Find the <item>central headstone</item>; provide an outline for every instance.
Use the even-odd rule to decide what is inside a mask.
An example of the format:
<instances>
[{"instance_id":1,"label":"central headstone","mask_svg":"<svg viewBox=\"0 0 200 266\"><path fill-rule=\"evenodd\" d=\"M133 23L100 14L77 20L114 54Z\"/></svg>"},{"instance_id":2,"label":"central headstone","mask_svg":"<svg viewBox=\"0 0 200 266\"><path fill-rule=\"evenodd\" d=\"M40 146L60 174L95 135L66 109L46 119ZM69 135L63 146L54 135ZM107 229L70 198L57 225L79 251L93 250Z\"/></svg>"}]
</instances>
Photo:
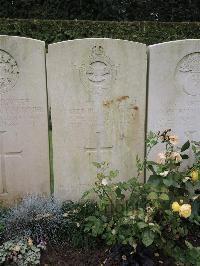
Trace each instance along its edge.
<instances>
[{"instance_id":1,"label":"central headstone","mask_svg":"<svg viewBox=\"0 0 200 266\"><path fill-rule=\"evenodd\" d=\"M48 77L48 88L51 93L51 103L53 134L54 168L55 195L62 198L74 200L80 199L82 192L89 188L95 182L96 170L92 163L105 161L110 162L112 168L120 170L120 174L121 180L133 177L136 173L135 164L135 160L137 153L142 159L144 155L144 139L146 88L146 67L147 63L146 52L146 46L143 44L120 40L104 39L86 39L63 42L50 45L47 59Z\"/></svg>"},{"instance_id":2,"label":"central headstone","mask_svg":"<svg viewBox=\"0 0 200 266\"><path fill-rule=\"evenodd\" d=\"M26 38L5 36L0 36L0 200L7 202L20 198L27 194L50 194L49 164L48 133L47 106L46 83L45 58L45 46L44 42Z\"/></svg>"}]
</instances>

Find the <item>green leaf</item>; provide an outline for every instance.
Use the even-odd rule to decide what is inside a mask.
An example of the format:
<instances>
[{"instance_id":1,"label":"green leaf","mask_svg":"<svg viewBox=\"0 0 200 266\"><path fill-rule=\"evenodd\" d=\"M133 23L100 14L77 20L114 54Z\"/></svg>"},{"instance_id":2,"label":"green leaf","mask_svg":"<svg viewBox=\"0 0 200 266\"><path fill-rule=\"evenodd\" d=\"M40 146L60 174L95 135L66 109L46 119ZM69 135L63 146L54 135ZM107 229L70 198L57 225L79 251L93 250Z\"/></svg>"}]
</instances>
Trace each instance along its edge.
<instances>
[{"instance_id":1,"label":"green leaf","mask_svg":"<svg viewBox=\"0 0 200 266\"><path fill-rule=\"evenodd\" d=\"M84 220L91 222L96 222L96 220L99 220L94 216L89 216Z\"/></svg>"},{"instance_id":2,"label":"green leaf","mask_svg":"<svg viewBox=\"0 0 200 266\"><path fill-rule=\"evenodd\" d=\"M173 187L180 188L180 186L178 182L174 181L173 183Z\"/></svg>"},{"instance_id":3,"label":"green leaf","mask_svg":"<svg viewBox=\"0 0 200 266\"><path fill-rule=\"evenodd\" d=\"M194 248L193 247L192 244L187 241L185 241L186 246L190 249Z\"/></svg>"},{"instance_id":4,"label":"green leaf","mask_svg":"<svg viewBox=\"0 0 200 266\"><path fill-rule=\"evenodd\" d=\"M159 189L160 192L165 193L169 192L169 190L170 189L166 188L166 186L161 186Z\"/></svg>"},{"instance_id":5,"label":"green leaf","mask_svg":"<svg viewBox=\"0 0 200 266\"><path fill-rule=\"evenodd\" d=\"M170 210L165 210L165 213L168 215L172 215L172 211Z\"/></svg>"},{"instance_id":6,"label":"green leaf","mask_svg":"<svg viewBox=\"0 0 200 266\"><path fill-rule=\"evenodd\" d=\"M139 229L143 229L144 228L149 226L144 222L138 222L137 225Z\"/></svg>"},{"instance_id":7,"label":"green leaf","mask_svg":"<svg viewBox=\"0 0 200 266\"><path fill-rule=\"evenodd\" d=\"M142 241L143 243L146 247L151 245L153 243L155 235L154 234L152 231L148 230L149 231L144 231L142 234Z\"/></svg>"},{"instance_id":8,"label":"green leaf","mask_svg":"<svg viewBox=\"0 0 200 266\"><path fill-rule=\"evenodd\" d=\"M86 198L91 192L92 191L85 191L82 196L82 199Z\"/></svg>"},{"instance_id":9,"label":"green leaf","mask_svg":"<svg viewBox=\"0 0 200 266\"><path fill-rule=\"evenodd\" d=\"M190 199L191 198L195 196L195 194L196 196L195 191L198 187L194 186L192 183L188 182L186 184L185 182L185 187L189 194Z\"/></svg>"},{"instance_id":10,"label":"green leaf","mask_svg":"<svg viewBox=\"0 0 200 266\"><path fill-rule=\"evenodd\" d=\"M190 145L190 141L189 140L185 143L184 143L181 149L181 152L183 152L187 150L188 148L189 150Z\"/></svg>"},{"instance_id":11,"label":"green leaf","mask_svg":"<svg viewBox=\"0 0 200 266\"><path fill-rule=\"evenodd\" d=\"M148 166L151 165L158 165L158 163L153 161L147 161Z\"/></svg>"},{"instance_id":12,"label":"green leaf","mask_svg":"<svg viewBox=\"0 0 200 266\"><path fill-rule=\"evenodd\" d=\"M150 192L147 197L149 200L154 200L158 198L157 193L153 192Z\"/></svg>"},{"instance_id":13,"label":"green leaf","mask_svg":"<svg viewBox=\"0 0 200 266\"><path fill-rule=\"evenodd\" d=\"M165 201L168 201L169 200L169 196L167 194L163 193L158 197L161 199Z\"/></svg>"},{"instance_id":14,"label":"green leaf","mask_svg":"<svg viewBox=\"0 0 200 266\"><path fill-rule=\"evenodd\" d=\"M148 165L148 169L154 174L156 174L156 173L152 165Z\"/></svg>"},{"instance_id":15,"label":"green leaf","mask_svg":"<svg viewBox=\"0 0 200 266\"><path fill-rule=\"evenodd\" d=\"M98 168L101 168L101 164L97 162L92 162L93 165Z\"/></svg>"},{"instance_id":16,"label":"green leaf","mask_svg":"<svg viewBox=\"0 0 200 266\"><path fill-rule=\"evenodd\" d=\"M154 184L152 185L158 186L161 182L162 179L161 179L159 175L151 175L148 180L147 183Z\"/></svg>"},{"instance_id":17,"label":"green leaf","mask_svg":"<svg viewBox=\"0 0 200 266\"><path fill-rule=\"evenodd\" d=\"M163 179L163 183L168 187L172 185L174 181L171 179Z\"/></svg>"},{"instance_id":18,"label":"green leaf","mask_svg":"<svg viewBox=\"0 0 200 266\"><path fill-rule=\"evenodd\" d=\"M124 199L125 197L125 196L122 192L120 188L118 187L115 191L116 193L118 198Z\"/></svg>"},{"instance_id":19,"label":"green leaf","mask_svg":"<svg viewBox=\"0 0 200 266\"><path fill-rule=\"evenodd\" d=\"M182 159L188 159L190 157L186 154L182 154L184 155L181 155Z\"/></svg>"},{"instance_id":20,"label":"green leaf","mask_svg":"<svg viewBox=\"0 0 200 266\"><path fill-rule=\"evenodd\" d=\"M109 174L110 177L113 178L118 177L116 176L120 173L119 172L118 170L113 171L112 169Z\"/></svg>"}]
</instances>

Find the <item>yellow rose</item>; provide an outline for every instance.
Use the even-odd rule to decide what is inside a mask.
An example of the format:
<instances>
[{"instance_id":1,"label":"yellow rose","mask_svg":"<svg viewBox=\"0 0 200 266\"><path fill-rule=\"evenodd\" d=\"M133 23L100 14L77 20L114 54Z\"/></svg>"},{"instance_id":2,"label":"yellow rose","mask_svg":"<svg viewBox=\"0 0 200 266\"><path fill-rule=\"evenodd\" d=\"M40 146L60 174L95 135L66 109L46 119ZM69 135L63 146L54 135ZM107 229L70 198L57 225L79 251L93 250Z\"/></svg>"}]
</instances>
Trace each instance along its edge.
<instances>
[{"instance_id":1,"label":"yellow rose","mask_svg":"<svg viewBox=\"0 0 200 266\"><path fill-rule=\"evenodd\" d=\"M195 170L191 172L191 178L193 182L197 181L199 177L198 170Z\"/></svg>"},{"instance_id":2,"label":"yellow rose","mask_svg":"<svg viewBox=\"0 0 200 266\"><path fill-rule=\"evenodd\" d=\"M182 217L187 218L191 215L191 205L189 204L184 204L180 207L179 211L179 215Z\"/></svg>"},{"instance_id":3,"label":"yellow rose","mask_svg":"<svg viewBox=\"0 0 200 266\"><path fill-rule=\"evenodd\" d=\"M172 207L173 212L179 212L181 206L180 206L178 202L173 202Z\"/></svg>"}]
</instances>

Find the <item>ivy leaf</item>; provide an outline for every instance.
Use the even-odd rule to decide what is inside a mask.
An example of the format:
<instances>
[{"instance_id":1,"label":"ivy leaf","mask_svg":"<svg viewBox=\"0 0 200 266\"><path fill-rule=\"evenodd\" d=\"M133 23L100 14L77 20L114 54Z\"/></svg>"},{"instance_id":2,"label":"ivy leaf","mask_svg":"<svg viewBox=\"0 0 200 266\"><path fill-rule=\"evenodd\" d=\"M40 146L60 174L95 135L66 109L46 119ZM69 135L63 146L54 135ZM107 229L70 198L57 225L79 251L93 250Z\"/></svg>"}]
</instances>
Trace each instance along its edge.
<instances>
[{"instance_id":1,"label":"ivy leaf","mask_svg":"<svg viewBox=\"0 0 200 266\"><path fill-rule=\"evenodd\" d=\"M142 241L143 243L146 247L151 245L153 243L154 239L155 236L153 232L148 230L149 231L144 231L142 234Z\"/></svg>"},{"instance_id":2,"label":"ivy leaf","mask_svg":"<svg viewBox=\"0 0 200 266\"><path fill-rule=\"evenodd\" d=\"M190 145L190 141L189 140L185 143L184 143L181 149L181 152L183 152L187 150L188 148L189 150Z\"/></svg>"}]
</instances>

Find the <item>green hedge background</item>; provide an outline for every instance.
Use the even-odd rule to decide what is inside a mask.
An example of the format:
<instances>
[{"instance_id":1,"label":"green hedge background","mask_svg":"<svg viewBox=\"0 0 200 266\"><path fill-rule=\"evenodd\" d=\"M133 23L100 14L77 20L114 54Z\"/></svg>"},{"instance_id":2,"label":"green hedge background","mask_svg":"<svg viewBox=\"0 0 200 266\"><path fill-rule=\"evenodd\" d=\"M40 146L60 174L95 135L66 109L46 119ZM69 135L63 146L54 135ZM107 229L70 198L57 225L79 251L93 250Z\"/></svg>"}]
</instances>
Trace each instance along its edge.
<instances>
[{"instance_id":1,"label":"green hedge background","mask_svg":"<svg viewBox=\"0 0 200 266\"><path fill-rule=\"evenodd\" d=\"M200 21L200 1L198 0L0 0L0 18L15 18L28 19L32 18L43 19L60 19L71 20L75 19L79 20L118 21L142 21L146 20L151 21Z\"/></svg>"},{"instance_id":2,"label":"green hedge background","mask_svg":"<svg viewBox=\"0 0 200 266\"><path fill-rule=\"evenodd\" d=\"M144 43L148 45L163 42L181 39L200 39L200 22L181 22L177 23L169 22L115 22L83 21L50 20L39 20L33 19L29 20L23 19L0 19L0 35L8 35L28 37L45 41L47 44L56 42L81 38L103 37L129 40Z\"/></svg>"}]
</instances>

